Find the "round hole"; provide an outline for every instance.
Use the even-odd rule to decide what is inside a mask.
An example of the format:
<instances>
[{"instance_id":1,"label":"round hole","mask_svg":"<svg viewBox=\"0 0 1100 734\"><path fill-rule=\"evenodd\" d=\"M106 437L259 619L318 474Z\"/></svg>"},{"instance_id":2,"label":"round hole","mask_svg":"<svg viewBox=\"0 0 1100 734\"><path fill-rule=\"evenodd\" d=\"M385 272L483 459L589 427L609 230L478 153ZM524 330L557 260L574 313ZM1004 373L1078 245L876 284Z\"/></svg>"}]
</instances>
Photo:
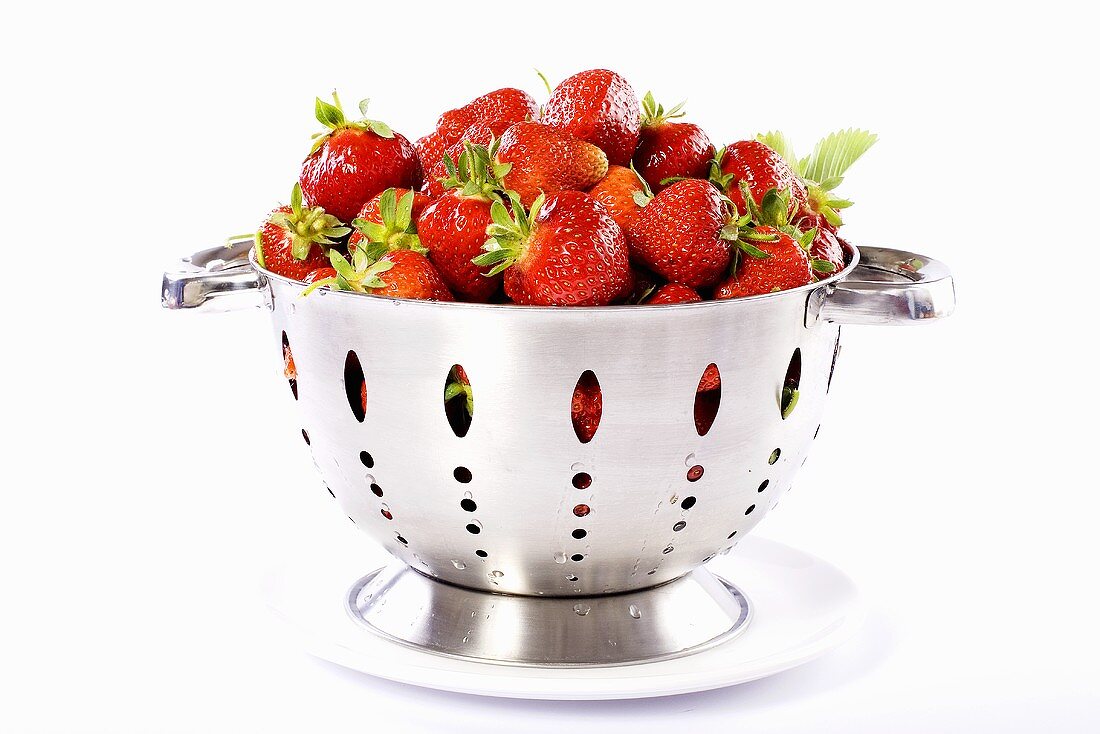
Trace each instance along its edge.
<instances>
[{"instance_id":1,"label":"round hole","mask_svg":"<svg viewBox=\"0 0 1100 734\"><path fill-rule=\"evenodd\" d=\"M380 512L388 521L393 519L392 513L387 509L382 508Z\"/></svg>"},{"instance_id":2,"label":"round hole","mask_svg":"<svg viewBox=\"0 0 1100 734\"><path fill-rule=\"evenodd\" d=\"M326 485L325 486L325 487L329 494L335 499L335 495L331 488Z\"/></svg>"},{"instance_id":3,"label":"round hole","mask_svg":"<svg viewBox=\"0 0 1100 734\"><path fill-rule=\"evenodd\" d=\"M585 555L577 553L579 554L574 554L570 557L572 561L578 562L583 560Z\"/></svg>"},{"instance_id":4,"label":"round hole","mask_svg":"<svg viewBox=\"0 0 1100 734\"><path fill-rule=\"evenodd\" d=\"M461 466L454 468L453 476L459 483L468 483L472 481L472 473L468 468Z\"/></svg>"},{"instance_id":5,"label":"round hole","mask_svg":"<svg viewBox=\"0 0 1100 734\"><path fill-rule=\"evenodd\" d=\"M575 582L579 580L579 579L576 575L570 574L566 576L567 581Z\"/></svg>"},{"instance_id":6,"label":"round hole","mask_svg":"<svg viewBox=\"0 0 1100 734\"><path fill-rule=\"evenodd\" d=\"M702 477L704 473L704 468L700 465L696 464L689 469L687 473L687 477L688 481L692 482L696 481Z\"/></svg>"},{"instance_id":7,"label":"round hole","mask_svg":"<svg viewBox=\"0 0 1100 734\"><path fill-rule=\"evenodd\" d=\"M460 365L456 364L451 367L446 378L444 386L444 408L446 417L453 432L457 437L465 437L471 427L474 403L472 388L465 369Z\"/></svg>"},{"instance_id":8,"label":"round hole","mask_svg":"<svg viewBox=\"0 0 1100 734\"><path fill-rule=\"evenodd\" d=\"M768 465L773 465L777 462L780 457L781 453L781 448L776 448L771 454L768 460Z\"/></svg>"},{"instance_id":9,"label":"round hole","mask_svg":"<svg viewBox=\"0 0 1100 734\"><path fill-rule=\"evenodd\" d=\"M477 507L476 502L471 499L466 498L460 501L460 505L462 509L468 512L472 512L476 511Z\"/></svg>"},{"instance_id":10,"label":"round hole","mask_svg":"<svg viewBox=\"0 0 1100 734\"><path fill-rule=\"evenodd\" d=\"M307 431L304 429L302 429L301 433L304 440L308 447L309 444L310 446L310 438Z\"/></svg>"},{"instance_id":11,"label":"round hole","mask_svg":"<svg viewBox=\"0 0 1100 734\"><path fill-rule=\"evenodd\" d=\"M667 546L662 550L663 555L664 554L668 554L672 552L673 552L674 548L671 544Z\"/></svg>"},{"instance_id":12,"label":"round hole","mask_svg":"<svg viewBox=\"0 0 1100 734\"><path fill-rule=\"evenodd\" d=\"M731 532L727 537L727 539L732 539L737 533L736 529L735 531Z\"/></svg>"},{"instance_id":13,"label":"round hole","mask_svg":"<svg viewBox=\"0 0 1100 734\"><path fill-rule=\"evenodd\" d=\"M816 440L817 437L821 427L820 423L816 428L813 436L813 440Z\"/></svg>"},{"instance_id":14,"label":"round hole","mask_svg":"<svg viewBox=\"0 0 1100 734\"><path fill-rule=\"evenodd\" d=\"M765 479L759 486L757 491L760 492L764 492L769 485L769 480Z\"/></svg>"},{"instance_id":15,"label":"round hole","mask_svg":"<svg viewBox=\"0 0 1100 734\"><path fill-rule=\"evenodd\" d=\"M466 529L469 533L474 534L479 534L481 531L481 527L475 523L471 523L466 525Z\"/></svg>"},{"instance_id":16,"label":"round hole","mask_svg":"<svg viewBox=\"0 0 1100 734\"><path fill-rule=\"evenodd\" d=\"M681 502L681 508L686 510L692 508L696 504L697 498L694 496L689 496L684 498Z\"/></svg>"},{"instance_id":17,"label":"round hole","mask_svg":"<svg viewBox=\"0 0 1100 734\"><path fill-rule=\"evenodd\" d=\"M382 488L378 485L373 482L370 486L372 493L379 497L383 497L383 492Z\"/></svg>"},{"instance_id":18,"label":"round hole","mask_svg":"<svg viewBox=\"0 0 1100 734\"><path fill-rule=\"evenodd\" d=\"M573 476L572 481L573 486L578 489L586 489L591 485L592 479L591 475L585 472L579 472Z\"/></svg>"},{"instance_id":19,"label":"round hole","mask_svg":"<svg viewBox=\"0 0 1100 734\"><path fill-rule=\"evenodd\" d=\"M487 552L481 549L477 549L474 554L481 558L485 558L489 555L488 554Z\"/></svg>"},{"instance_id":20,"label":"round hole","mask_svg":"<svg viewBox=\"0 0 1100 734\"><path fill-rule=\"evenodd\" d=\"M657 569L653 569L649 571L648 570L647 575L652 575L656 573Z\"/></svg>"},{"instance_id":21,"label":"round hole","mask_svg":"<svg viewBox=\"0 0 1100 734\"><path fill-rule=\"evenodd\" d=\"M577 504L573 509L573 514L578 517L584 517L591 513L591 509L588 505L584 504Z\"/></svg>"},{"instance_id":22,"label":"round hole","mask_svg":"<svg viewBox=\"0 0 1100 734\"><path fill-rule=\"evenodd\" d=\"M395 536L398 541L404 545L408 546L408 542L402 535L398 534Z\"/></svg>"},{"instance_id":23,"label":"round hole","mask_svg":"<svg viewBox=\"0 0 1100 734\"><path fill-rule=\"evenodd\" d=\"M753 504L746 509L746 510L744 514L747 515L751 514L755 509L757 505Z\"/></svg>"},{"instance_id":24,"label":"round hole","mask_svg":"<svg viewBox=\"0 0 1100 734\"><path fill-rule=\"evenodd\" d=\"M705 436L711 428L717 415L721 401L721 376L716 365L712 363L706 367L696 390L694 406L694 420L696 429L699 436Z\"/></svg>"},{"instance_id":25,"label":"round hole","mask_svg":"<svg viewBox=\"0 0 1100 734\"><path fill-rule=\"evenodd\" d=\"M369 468L373 468L375 464L374 460L371 454L365 450L360 452L359 457L361 462L365 467Z\"/></svg>"},{"instance_id":26,"label":"round hole","mask_svg":"<svg viewBox=\"0 0 1100 734\"><path fill-rule=\"evenodd\" d=\"M686 527L686 521L677 521L673 526L673 531L676 532L680 531Z\"/></svg>"},{"instance_id":27,"label":"round hole","mask_svg":"<svg viewBox=\"0 0 1100 734\"><path fill-rule=\"evenodd\" d=\"M573 538L578 539L584 539L587 535L587 531L581 527L577 529L573 530L571 534Z\"/></svg>"}]
</instances>

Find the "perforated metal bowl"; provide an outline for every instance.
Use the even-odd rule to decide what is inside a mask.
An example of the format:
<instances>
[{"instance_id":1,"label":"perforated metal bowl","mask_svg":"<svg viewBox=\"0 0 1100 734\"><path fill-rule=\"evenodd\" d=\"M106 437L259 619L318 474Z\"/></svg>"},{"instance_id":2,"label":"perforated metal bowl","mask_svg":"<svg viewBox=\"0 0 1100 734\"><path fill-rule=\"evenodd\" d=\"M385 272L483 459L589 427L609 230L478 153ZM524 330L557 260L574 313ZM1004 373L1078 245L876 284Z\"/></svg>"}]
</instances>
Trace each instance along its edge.
<instances>
[{"instance_id":1,"label":"perforated metal bowl","mask_svg":"<svg viewBox=\"0 0 1100 734\"><path fill-rule=\"evenodd\" d=\"M445 653L540 664L592 664L634 661L684 652L733 633L750 616L744 598L695 571L750 532L789 487L818 430L839 346L839 324L926 321L948 315L954 304L953 284L946 267L924 256L877 247L853 253L849 268L813 286L740 300L652 307L542 308L394 300L323 289L303 298L301 284L267 272L249 260L243 244L199 253L179 272L164 276L164 305L170 308L237 306L242 293L260 292L274 319L273 360L291 349L298 377L288 394L299 406L300 425L327 488L343 513L401 562L355 587L348 603L353 614L387 635ZM602 393L602 417L593 438L584 444L574 430L569 409L578 379L590 370ZM468 432L457 436L443 406L444 383L455 364L465 368L476 406ZM697 385L712 363L721 372L721 397L700 408L713 421L702 436L695 422ZM640 614L647 605L703 619L687 631L671 631L660 613ZM471 627L466 612L476 617L489 605L513 608L511 621ZM613 645L596 616L610 602L625 627ZM783 388L797 384L798 402L784 418ZM608 602L625 593L633 601Z\"/></svg>"}]
</instances>

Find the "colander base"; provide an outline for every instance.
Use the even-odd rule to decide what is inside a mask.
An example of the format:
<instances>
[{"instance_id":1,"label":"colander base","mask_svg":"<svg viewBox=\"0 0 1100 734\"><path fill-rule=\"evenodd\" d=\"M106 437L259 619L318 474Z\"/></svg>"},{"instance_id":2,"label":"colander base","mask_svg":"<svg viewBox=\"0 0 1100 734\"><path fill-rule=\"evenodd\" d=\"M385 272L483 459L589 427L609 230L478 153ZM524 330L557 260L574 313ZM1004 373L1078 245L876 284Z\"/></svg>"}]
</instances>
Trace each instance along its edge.
<instances>
[{"instance_id":1,"label":"colander base","mask_svg":"<svg viewBox=\"0 0 1100 734\"><path fill-rule=\"evenodd\" d=\"M348 592L346 607L351 617L372 632L417 649L448 656L512 665L551 667L613 666L655 661L687 655L727 640L743 631L753 616L749 600L737 587L701 568L665 584L636 592L579 597L533 597L477 591L432 579L397 561L358 580Z\"/></svg>"}]
</instances>

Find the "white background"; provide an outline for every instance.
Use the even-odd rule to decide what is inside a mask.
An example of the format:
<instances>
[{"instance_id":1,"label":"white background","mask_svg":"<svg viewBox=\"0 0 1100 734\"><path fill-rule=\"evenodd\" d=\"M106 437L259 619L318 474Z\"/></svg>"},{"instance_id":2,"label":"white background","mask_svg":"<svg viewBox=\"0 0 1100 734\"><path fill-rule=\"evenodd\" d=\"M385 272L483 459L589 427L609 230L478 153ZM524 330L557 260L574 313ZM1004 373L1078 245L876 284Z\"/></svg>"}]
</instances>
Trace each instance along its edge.
<instances>
[{"instance_id":1,"label":"white background","mask_svg":"<svg viewBox=\"0 0 1100 734\"><path fill-rule=\"evenodd\" d=\"M1034 5L782 3L625 5L605 12L592 3L266 5L262 10L219 3L65 5L40 2L4 11L3 253L0 499L0 731L559 731L594 723L604 730L913 731L1096 731L1100 726L1097 620L1098 500L1095 391L1097 145L1095 19L1068 2ZM379 681L314 660L283 640L255 594L256 581L288 545L355 532L319 489L279 374L278 349L260 310L213 317L159 311L157 280L173 259L250 229L288 192L313 130L312 97L338 87L347 102L370 95L373 114L414 139L428 130L438 112L500 85L540 90L534 66L554 80L592 66L611 66L668 103L687 98L689 112L720 144L781 127L806 151L822 132L855 124L877 131L882 140L852 172L842 190L857 201L847 230L856 243L892 244L943 258L958 277L959 312L943 324L909 328L848 328L825 426L792 493L758 533L811 551L848 571L873 607L866 629L848 645L800 669L731 690L639 702L577 704L510 702L430 692ZM364 565L378 557L363 538Z\"/></svg>"}]
</instances>

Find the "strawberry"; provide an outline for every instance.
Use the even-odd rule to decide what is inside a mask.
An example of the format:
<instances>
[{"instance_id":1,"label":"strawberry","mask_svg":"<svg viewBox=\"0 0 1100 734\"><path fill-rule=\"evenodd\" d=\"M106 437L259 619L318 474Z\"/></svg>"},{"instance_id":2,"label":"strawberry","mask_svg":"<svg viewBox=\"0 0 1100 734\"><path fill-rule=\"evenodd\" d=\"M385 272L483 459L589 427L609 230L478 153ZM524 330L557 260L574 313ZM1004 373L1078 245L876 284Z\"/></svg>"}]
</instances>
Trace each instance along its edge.
<instances>
[{"instance_id":1,"label":"strawberry","mask_svg":"<svg viewBox=\"0 0 1100 734\"><path fill-rule=\"evenodd\" d=\"M668 283L656 289L648 299L644 301L647 305L654 305L684 303L689 303L702 301L701 296L691 287L678 283Z\"/></svg>"},{"instance_id":2,"label":"strawberry","mask_svg":"<svg viewBox=\"0 0 1100 734\"><path fill-rule=\"evenodd\" d=\"M877 141L877 135L863 130L850 128L832 133L818 142L811 155L801 159L797 158L791 145L781 132L775 131L757 135L756 139L777 152L804 183L807 193L802 213L815 222L798 225L804 229L815 227L822 228L826 223L833 233L843 223L839 211L852 205L851 201L838 198L832 192L843 180L843 176L851 165Z\"/></svg>"},{"instance_id":3,"label":"strawberry","mask_svg":"<svg viewBox=\"0 0 1100 734\"><path fill-rule=\"evenodd\" d=\"M414 145L422 172L430 171L440 162L447 149L447 140L437 131L433 131L415 141Z\"/></svg>"},{"instance_id":4,"label":"strawberry","mask_svg":"<svg viewBox=\"0 0 1100 734\"><path fill-rule=\"evenodd\" d=\"M461 135L476 123L487 121L497 121L518 122L533 119L538 115L538 106L534 99L524 91L513 88L503 88L485 94L460 107L443 113L437 121L436 129L447 147L461 141Z\"/></svg>"},{"instance_id":5,"label":"strawberry","mask_svg":"<svg viewBox=\"0 0 1100 734\"><path fill-rule=\"evenodd\" d=\"M605 176L587 192L602 204L628 237L630 228L634 225L642 209L654 197L648 185L633 169L618 166L610 166Z\"/></svg>"},{"instance_id":6,"label":"strawberry","mask_svg":"<svg viewBox=\"0 0 1100 734\"><path fill-rule=\"evenodd\" d=\"M826 228L820 228L815 230L809 252L815 276L826 277L846 268L846 258L844 249L835 234ZM822 268L819 264L822 260L832 266L832 271Z\"/></svg>"},{"instance_id":7,"label":"strawberry","mask_svg":"<svg viewBox=\"0 0 1100 734\"><path fill-rule=\"evenodd\" d=\"M632 266L629 271L627 285L621 295L615 300L631 304L641 304L657 290L660 279L650 271Z\"/></svg>"},{"instance_id":8,"label":"strawberry","mask_svg":"<svg viewBox=\"0 0 1100 734\"><path fill-rule=\"evenodd\" d=\"M348 241L349 253L359 246L366 246L368 258L373 261L392 249L415 249L426 255L427 251L421 244L416 232L417 221L423 210L431 202L427 196L407 189L388 188L363 205L358 217L352 222L354 229Z\"/></svg>"},{"instance_id":9,"label":"strawberry","mask_svg":"<svg viewBox=\"0 0 1100 734\"><path fill-rule=\"evenodd\" d=\"M508 172L507 164L494 163L493 158L499 141L493 141L489 147L468 143L455 164L448 155L444 160L451 175L443 181L450 190L426 208L418 224L420 241L430 252L430 258L451 290L462 299L477 302L487 302L499 289L501 276L486 277L490 268L480 267L471 262L480 254L488 236L487 229L493 223L492 204L499 200L500 177Z\"/></svg>"},{"instance_id":10,"label":"strawberry","mask_svg":"<svg viewBox=\"0 0 1100 734\"><path fill-rule=\"evenodd\" d=\"M640 139L633 156L634 163L640 174L649 184L653 191L659 193L666 185L664 181L675 178L707 178L710 162L717 152L705 132L695 124L669 121L683 116L682 102L666 112L662 106L656 103L652 94L648 91L642 102L642 113Z\"/></svg>"},{"instance_id":11,"label":"strawberry","mask_svg":"<svg viewBox=\"0 0 1100 734\"><path fill-rule=\"evenodd\" d=\"M313 271L328 264L327 247L336 244L336 240L351 231L336 218L320 207L305 209L303 205L301 187L296 183L292 190L291 205L276 209L255 235L255 256L258 264L269 271L285 277L300 280Z\"/></svg>"},{"instance_id":12,"label":"strawberry","mask_svg":"<svg viewBox=\"0 0 1100 734\"><path fill-rule=\"evenodd\" d=\"M574 391L571 402L571 418L576 434L582 443L588 443L594 436L602 416L602 394L598 381L593 372L587 371L582 374Z\"/></svg>"},{"instance_id":13,"label":"strawberry","mask_svg":"<svg viewBox=\"0 0 1100 734\"><path fill-rule=\"evenodd\" d=\"M329 104L317 98L315 106L316 117L328 130L315 136L316 140L301 168L300 183L308 201L345 221L352 219L369 199L389 187L417 188L420 183L420 164L416 151L406 138L392 131L385 123L366 119L367 99L361 102L359 107L365 119L352 122L346 120L338 98L334 92L334 104Z\"/></svg>"},{"instance_id":14,"label":"strawberry","mask_svg":"<svg viewBox=\"0 0 1100 734\"><path fill-rule=\"evenodd\" d=\"M756 140L735 142L719 151L711 163L710 179L737 207L740 212L747 211L743 191L746 186L753 197L759 200L771 189L790 194L790 215L796 215L807 208L807 187L780 153L763 143Z\"/></svg>"},{"instance_id":15,"label":"strawberry","mask_svg":"<svg viewBox=\"0 0 1100 734\"><path fill-rule=\"evenodd\" d=\"M768 293L795 288L812 283L814 279L810 259L803 244L789 234L769 225L761 225L755 228L755 233L760 237L771 237L770 242L760 238L752 242L758 253L745 257L740 257L735 272L720 284L714 294L715 300L722 300Z\"/></svg>"},{"instance_id":16,"label":"strawberry","mask_svg":"<svg viewBox=\"0 0 1100 734\"><path fill-rule=\"evenodd\" d=\"M392 298L445 301L454 301L453 297L440 276L427 258L419 252L408 249L393 250L377 260L371 261L364 247L354 249L351 263L335 250L331 250L329 254L331 263L337 274L334 278L315 280L301 295L307 295L318 288L326 286L341 290L351 291Z\"/></svg>"},{"instance_id":17,"label":"strawberry","mask_svg":"<svg viewBox=\"0 0 1100 734\"><path fill-rule=\"evenodd\" d=\"M457 140L446 149L444 156L449 156L452 161L457 161L465 150L466 142L488 147L511 126L512 121L502 120L495 120L486 122L477 122L470 126ZM444 192L443 179L448 178L449 174L442 157L437 164L427 171L424 183L424 192L432 198L438 198Z\"/></svg>"},{"instance_id":18,"label":"strawberry","mask_svg":"<svg viewBox=\"0 0 1100 734\"><path fill-rule=\"evenodd\" d=\"M308 273L303 280L307 283L311 284L319 280L330 279L335 279L337 276L337 272L330 266L325 267L321 267Z\"/></svg>"},{"instance_id":19,"label":"strawberry","mask_svg":"<svg viewBox=\"0 0 1100 734\"><path fill-rule=\"evenodd\" d=\"M712 365L708 365L704 372L699 384L697 388L697 392L706 392L720 388L721 384L720 374L716 366Z\"/></svg>"},{"instance_id":20,"label":"strawberry","mask_svg":"<svg viewBox=\"0 0 1100 734\"><path fill-rule=\"evenodd\" d=\"M630 232L629 242L632 258L666 279L694 288L706 287L718 281L729 267L731 254L731 242L737 239L738 224L730 215L721 195L705 180L687 179L676 182L657 195L641 212Z\"/></svg>"},{"instance_id":21,"label":"strawberry","mask_svg":"<svg viewBox=\"0 0 1100 734\"><path fill-rule=\"evenodd\" d=\"M624 291L629 275L628 252L622 231L600 203L586 193L575 191L564 191L547 197L540 194L533 203L529 213L524 211L518 199L512 202L514 220L499 200L492 205L493 224L489 228L490 239L485 245L486 252L473 260L479 266L493 266L490 275L504 271L504 287L507 295L518 304L552 306L596 306L609 304Z\"/></svg>"},{"instance_id":22,"label":"strawberry","mask_svg":"<svg viewBox=\"0 0 1100 734\"><path fill-rule=\"evenodd\" d=\"M627 166L636 148L640 132L639 106L635 92L624 78L614 72L602 69L595 69L577 73L560 83L554 90L542 111L540 122L602 148L610 164Z\"/></svg>"},{"instance_id":23,"label":"strawberry","mask_svg":"<svg viewBox=\"0 0 1100 734\"><path fill-rule=\"evenodd\" d=\"M603 151L596 146L544 125L532 122L519 122L509 127L502 137L496 157L498 163L512 165L504 180L506 186L517 193L523 206L529 207L540 193L549 196L565 190L585 191L600 181L607 173L608 161Z\"/></svg>"}]
</instances>

